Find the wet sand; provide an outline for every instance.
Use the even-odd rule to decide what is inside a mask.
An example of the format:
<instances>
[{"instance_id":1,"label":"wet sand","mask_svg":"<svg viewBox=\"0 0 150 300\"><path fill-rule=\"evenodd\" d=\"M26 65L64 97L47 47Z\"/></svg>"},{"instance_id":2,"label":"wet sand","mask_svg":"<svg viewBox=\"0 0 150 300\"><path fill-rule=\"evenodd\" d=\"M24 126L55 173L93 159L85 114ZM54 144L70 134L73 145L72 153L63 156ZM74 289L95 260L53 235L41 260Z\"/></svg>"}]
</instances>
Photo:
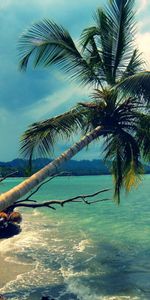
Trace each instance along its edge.
<instances>
[{"instance_id":1,"label":"wet sand","mask_svg":"<svg viewBox=\"0 0 150 300\"><path fill-rule=\"evenodd\" d=\"M13 262L7 261L7 256L3 255L0 254L0 288L2 288L6 285L5 284L15 279L20 274L26 273L26 272L30 271L32 267L31 265L22 264L16 263L18 262Z\"/></svg>"}]
</instances>

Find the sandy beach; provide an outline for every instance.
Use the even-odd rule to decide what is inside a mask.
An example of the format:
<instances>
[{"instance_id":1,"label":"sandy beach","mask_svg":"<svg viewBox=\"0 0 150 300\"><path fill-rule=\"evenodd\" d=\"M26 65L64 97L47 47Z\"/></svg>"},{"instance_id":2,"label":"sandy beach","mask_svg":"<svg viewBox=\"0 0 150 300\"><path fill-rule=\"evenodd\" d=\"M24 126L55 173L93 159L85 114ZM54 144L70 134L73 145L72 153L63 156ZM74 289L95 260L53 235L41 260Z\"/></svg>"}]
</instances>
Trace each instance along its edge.
<instances>
[{"instance_id":1,"label":"sandy beach","mask_svg":"<svg viewBox=\"0 0 150 300\"><path fill-rule=\"evenodd\" d=\"M20 264L16 262L7 261L7 256L3 255L0 254L0 275L1 273L0 280L0 288L1 288L7 284L9 282L16 279L17 276L21 274L25 273L31 270L32 266L30 264L30 266L26 264Z\"/></svg>"}]
</instances>

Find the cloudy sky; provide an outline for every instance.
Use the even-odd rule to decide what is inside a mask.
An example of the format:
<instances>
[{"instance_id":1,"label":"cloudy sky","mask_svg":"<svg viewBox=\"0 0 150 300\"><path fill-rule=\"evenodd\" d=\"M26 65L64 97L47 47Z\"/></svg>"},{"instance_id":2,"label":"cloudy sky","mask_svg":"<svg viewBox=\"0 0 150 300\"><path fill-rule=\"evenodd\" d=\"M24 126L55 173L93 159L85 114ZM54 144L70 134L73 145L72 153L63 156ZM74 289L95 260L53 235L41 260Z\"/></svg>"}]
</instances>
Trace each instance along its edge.
<instances>
[{"instance_id":1,"label":"cloudy sky","mask_svg":"<svg viewBox=\"0 0 150 300\"><path fill-rule=\"evenodd\" d=\"M10 160L19 156L19 138L28 125L36 121L55 115L64 111L73 105L78 101L85 99L87 91L80 88L76 85L64 80L63 74L56 70L45 70L39 69L33 70L29 70L25 73L20 73L18 69L17 45L19 37L23 31L33 23L41 19L48 18L57 22L67 28L73 37L77 39L83 28L91 24L93 20L92 17L96 8L103 5L106 1L104 0L78 0L74 1L62 0L0 0L0 92L0 135L1 139L0 148L0 161ZM147 68L149 68L150 58L150 4L149 0L136 0L138 26L137 43L147 61ZM92 148L85 156L90 159L96 157L95 152L98 151ZM66 147L58 145L57 150L58 152Z\"/></svg>"}]
</instances>

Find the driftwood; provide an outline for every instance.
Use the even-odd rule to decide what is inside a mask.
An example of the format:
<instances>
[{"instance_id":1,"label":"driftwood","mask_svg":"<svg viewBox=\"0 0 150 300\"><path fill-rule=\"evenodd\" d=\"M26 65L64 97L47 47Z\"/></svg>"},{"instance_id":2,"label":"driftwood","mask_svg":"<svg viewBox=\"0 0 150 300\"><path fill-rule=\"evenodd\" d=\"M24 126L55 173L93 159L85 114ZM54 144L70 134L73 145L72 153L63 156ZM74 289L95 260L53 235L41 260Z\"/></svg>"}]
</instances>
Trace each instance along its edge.
<instances>
[{"instance_id":1,"label":"driftwood","mask_svg":"<svg viewBox=\"0 0 150 300\"><path fill-rule=\"evenodd\" d=\"M39 191L41 187L50 181L59 176L66 175L66 173L61 173L63 172L56 174L51 177L47 180L42 183L33 191L24 199L19 200L15 202L12 206L9 207L9 209L13 210L14 208L19 207L36 208L45 207L50 208L54 210L56 210L56 206L55 208L54 205L59 205L62 207L67 203L74 202L72 203L80 202L84 203L88 205L96 203L110 200L111 199L105 198L101 199L92 201L91 200L87 200L87 198L89 199L94 197L102 193L109 191L111 189L106 189L100 190L94 193L90 194L82 195L78 195L74 197L69 198L64 200L56 200L58 199L44 201L39 203L37 200L30 198L34 195Z\"/></svg>"},{"instance_id":2,"label":"driftwood","mask_svg":"<svg viewBox=\"0 0 150 300\"><path fill-rule=\"evenodd\" d=\"M89 205L92 204L99 202L111 200L107 198L91 201L90 199L88 202L87 198L91 198L96 196L102 193L109 191L111 189L104 189L91 194L84 195L80 195L64 200L56 200L58 199L44 201L39 203L37 200L31 199L31 197L37 193L40 189L41 187L55 178L59 176L70 175L70 173L68 173L60 172L60 173L52 175L49 179L43 182L33 191L24 199L19 200L15 202L14 203L14 204L7 208L5 211L7 213L13 212L13 210L17 207L21 207L36 208L45 207L50 208L54 210L56 210L57 209L53 206L51 205L59 205L62 207L67 203L73 202L73 203L77 202L81 202ZM19 171L15 171L6 175L6 176L0 179L0 182L4 181L7 178L17 173Z\"/></svg>"},{"instance_id":3,"label":"driftwood","mask_svg":"<svg viewBox=\"0 0 150 300\"><path fill-rule=\"evenodd\" d=\"M81 202L89 205L92 204L99 202L107 201L111 199L103 198L105 199L100 199L92 201L87 201L86 198L91 198L95 196L105 192L109 190L110 189L105 189L96 192L92 194L83 195L79 195L65 200L50 200L38 203L35 203L38 200L29 200L28 198L28 201L33 202L33 203L26 203L27 200L22 200L19 201L15 203L14 204L11 208L22 207L34 208L45 207L52 208L50 209L56 210L56 208L51 205L59 205L63 207L64 205L65 204L71 202L75 203L76 202Z\"/></svg>"}]
</instances>

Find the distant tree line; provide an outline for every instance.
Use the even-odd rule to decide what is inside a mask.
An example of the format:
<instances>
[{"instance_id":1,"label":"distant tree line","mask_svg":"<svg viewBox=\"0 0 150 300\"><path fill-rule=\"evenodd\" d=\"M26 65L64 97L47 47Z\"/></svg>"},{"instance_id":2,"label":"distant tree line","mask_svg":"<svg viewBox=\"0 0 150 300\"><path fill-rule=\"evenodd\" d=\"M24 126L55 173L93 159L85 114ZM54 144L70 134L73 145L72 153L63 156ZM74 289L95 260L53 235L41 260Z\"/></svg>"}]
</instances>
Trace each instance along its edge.
<instances>
[{"instance_id":1,"label":"distant tree line","mask_svg":"<svg viewBox=\"0 0 150 300\"><path fill-rule=\"evenodd\" d=\"M105 166L102 160L82 160L78 161L74 160L69 160L66 164L62 165L59 171L63 171L69 173L74 176L91 175L106 175L110 174L111 163L106 165ZM29 169L28 160L16 159L9 162L0 162L0 173L1 177L3 177L10 173L14 172L13 178L14 177L26 177L30 175L29 173ZM47 164L51 162L53 160L44 158L38 158L40 159L33 160L32 169L32 173L34 173L39 170ZM145 173L148 174L150 173L150 166L145 166Z\"/></svg>"}]
</instances>

